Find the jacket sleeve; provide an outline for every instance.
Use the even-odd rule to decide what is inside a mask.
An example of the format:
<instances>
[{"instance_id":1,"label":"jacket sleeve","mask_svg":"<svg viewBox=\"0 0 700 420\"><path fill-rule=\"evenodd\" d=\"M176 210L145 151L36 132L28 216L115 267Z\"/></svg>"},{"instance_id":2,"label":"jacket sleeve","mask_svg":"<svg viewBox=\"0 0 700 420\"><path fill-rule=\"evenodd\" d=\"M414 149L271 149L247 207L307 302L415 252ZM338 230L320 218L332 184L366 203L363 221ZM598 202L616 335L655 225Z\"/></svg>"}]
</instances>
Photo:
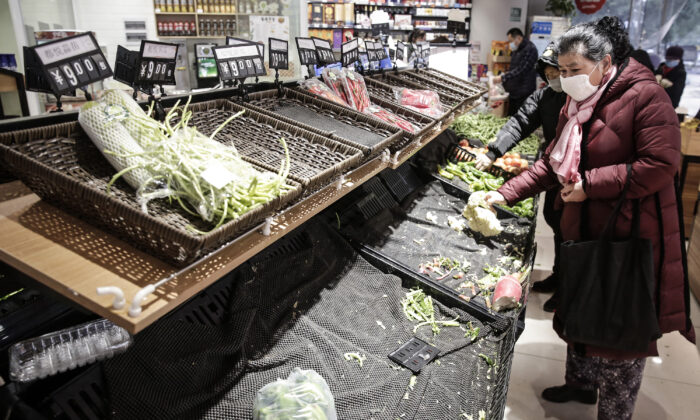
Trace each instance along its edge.
<instances>
[{"instance_id":1,"label":"jacket sleeve","mask_svg":"<svg viewBox=\"0 0 700 420\"><path fill-rule=\"evenodd\" d=\"M502 81L506 82L513 78L519 77L522 74L534 68L537 60L537 50L533 45L531 49L529 45L523 52L523 56L522 59L518 61L518 66L512 68L502 76Z\"/></svg>"},{"instance_id":2,"label":"jacket sleeve","mask_svg":"<svg viewBox=\"0 0 700 420\"><path fill-rule=\"evenodd\" d=\"M489 152L487 154L492 160L502 156L511 149L518 143L534 132L542 123L540 105L545 89L541 89L530 95L514 116L510 118L498 133L496 140L488 145Z\"/></svg>"},{"instance_id":3,"label":"jacket sleeve","mask_svg":"<svg viewBox=\"0 0 700 420\"><path fill-rule=\"evenodd\" d=\"M522 200L536 195L542 192L553 188L559 184L557 177L552 168L549 162L549 158L553 145L557 142L553 142L547 149L542 158L537 161L526 171L508 181L497 191L503 195L509 205L513 205Z\"/></svg>"},{"instance_id":4,"label":"jacket sleeve","mask_svg":"<svg viewBox=\"0 0 700 420\"><path fill-rule=\"evenodd\" d=\"M630 199L639 198L654 194L673 182L680 163L680 133L677 117L668 97L660 86L654 83L649 83L640 88L634 104L634 129L635 159L632 163L632 170L628 195ZM628 175L626 167L627 162L589 170L585 172L585 191L588 197L595 200L615 199L620 196Z\"/></svg>"}]
</instances>

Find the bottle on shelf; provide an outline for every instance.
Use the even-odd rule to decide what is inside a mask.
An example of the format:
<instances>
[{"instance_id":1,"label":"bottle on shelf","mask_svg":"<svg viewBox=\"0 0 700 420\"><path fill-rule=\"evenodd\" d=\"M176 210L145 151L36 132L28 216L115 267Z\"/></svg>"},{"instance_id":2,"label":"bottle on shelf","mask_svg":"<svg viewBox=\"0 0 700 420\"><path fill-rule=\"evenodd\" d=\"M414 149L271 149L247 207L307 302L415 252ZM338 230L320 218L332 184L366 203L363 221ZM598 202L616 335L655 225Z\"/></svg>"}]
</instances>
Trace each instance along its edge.
<instances>
[{"instance_id":1,"label":"bottle on shelf","mask_svg":"<svg viewBox=\"0 0 700 420\"><path fill-rule=\"evenodd\" d=\"M173 0L173 12L179 13L180 11L181 13L180 1L181 0Z\"/></svg>"},{"instance_id":2,"label":"bottle on shelf","mask_svg":"<svg viewBox=\"0 0 700 420\"><path fill-rule=\"evenodd\" d=\"M187 1L188 5L188 12L190 13L194 13L195 11L195 9L194 0L189 0Z\"/></svg>"},{"instance_id":3,"label":"bottle on shelf","mask_svg":"<svg viewBox=\"0 0 700 420\"><path fill-rule=\"evenodd\" d=\"M201 8L204 13L208 13L209 11L209 5L208 0L200 0L201 2Z\"/></svg>"},{"instance_id":4,"label":"bottle on shelf","mask_svg":"<svg viewBox=\"0 0 700 420\"><path fill-rule=\"evenodd\" d=\"M166 10L164 11L171 13L169 12L173 12L173 0L167 0L166 3Z\"/></svg>"}]
</instances>

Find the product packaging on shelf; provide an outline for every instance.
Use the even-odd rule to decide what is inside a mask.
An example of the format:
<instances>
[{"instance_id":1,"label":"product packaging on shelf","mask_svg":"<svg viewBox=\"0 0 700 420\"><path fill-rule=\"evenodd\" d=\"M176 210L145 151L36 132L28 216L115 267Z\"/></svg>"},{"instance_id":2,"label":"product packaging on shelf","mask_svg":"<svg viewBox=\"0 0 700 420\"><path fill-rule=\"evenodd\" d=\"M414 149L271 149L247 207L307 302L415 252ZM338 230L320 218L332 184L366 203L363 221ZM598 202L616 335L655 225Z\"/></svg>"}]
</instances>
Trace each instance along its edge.
<instances>
[{"instance_id":1,"label":"product packaging on shelf","mask_svg":"<svg viewBox=\"0 0 700 420\"><path fill-rule=\"evenodd\" d=\"M343 86L347 98L348 104L358 111L363 112L370 106L370 101L369 96L364 79L359 73L351 69L343 68Z\"/></svg>"},{"instance_id":2,"label":"product packaging on shelf","mask_svg":"<svg viewBox=\"0 0 700 420\"><path fill-rule=\"evenodd\" d=\"M371 115L393 125L397 126L403 130L413 134L417 132L418 130L416 126L395 114L379 106L374 104L370 104L364 111L366 114Z\"/></svg>"},{"instance_id":3,"label":"product packaging on shelf","mask_svg":"<svg viewBox=\"0 0 700 420\"><path fill-rule=\"evenodd\" d=\"M320 80L315 78L311 78L300 82L300 86L313 94L336 103L343 106L348 107L348 103L346 102L339 96L330 89L325 83Z\"/></svg>"}]
</instances>

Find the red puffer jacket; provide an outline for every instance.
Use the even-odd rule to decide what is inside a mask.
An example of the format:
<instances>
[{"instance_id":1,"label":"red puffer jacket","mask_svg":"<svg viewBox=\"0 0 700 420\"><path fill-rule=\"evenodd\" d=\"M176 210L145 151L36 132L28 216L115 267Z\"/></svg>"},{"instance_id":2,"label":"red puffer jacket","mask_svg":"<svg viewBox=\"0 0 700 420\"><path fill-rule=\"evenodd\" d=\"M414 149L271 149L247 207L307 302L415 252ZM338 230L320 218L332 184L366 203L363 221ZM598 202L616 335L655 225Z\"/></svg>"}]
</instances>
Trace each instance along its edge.
<instances>
[{"instance_id":1,"label":"red puffer jacket","mask_svg":"<svg viewBox=\"0 0 700 420\"><path fill-rule=\"evenodd\" d=\"M694 342L695 336L689 317L687 272L684 268L685 250L682 246L675 181L680 161L680 134L678 120L668 96L656 82L651 72L632 58L619 68L617 78L611 82L596 107L583 140L581 169L585 175L583 182L588 199L585 203L564 203L559 196L557 206L563 209L561 225L564 240L581 240L582 230L589 240L599 237L625 184L627 177L627 163L633 164L627 198L640 200L640 222L641 236L652 240L654 251L654 266L657 273L656 298L658 318L662 332L680 331L688 340ZM549 156L553 143L543 157L527 171L503 185L499 191L510 204L558 186L558 181L549 163ZM588 355L619 359L626 359L657 355L656 343L652 342L647 352L643 354L590 347L585 350ZM619 238L628 238L631 231L632 204L629 200L624 205L617 222L615 235ZM560 116L557 132L558 137L568 119L563 111ZM587 208L587 226L580 226L583 205ZM554 327L561 336L561 325L555 313Z\"/></svg>"}]
</instances>

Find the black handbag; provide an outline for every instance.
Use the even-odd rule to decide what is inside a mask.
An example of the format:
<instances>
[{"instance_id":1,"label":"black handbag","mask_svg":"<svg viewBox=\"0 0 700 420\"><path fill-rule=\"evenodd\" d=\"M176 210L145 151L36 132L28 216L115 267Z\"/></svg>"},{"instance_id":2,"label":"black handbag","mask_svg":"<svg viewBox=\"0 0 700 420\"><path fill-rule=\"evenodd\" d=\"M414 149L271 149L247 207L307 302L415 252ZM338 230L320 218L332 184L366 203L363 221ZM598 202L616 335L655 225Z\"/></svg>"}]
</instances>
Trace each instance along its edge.
<instances>
[{"instance_id":1,"label":"black handbag","mask_svg":"<svg viewBox=\"0 0 700 420\"><path fill-rule=\"evenodd\" d=\"M629 239L618 241L613 240L616 221L626 197L630 176L628 176L622 193L599 239L579 242L568 241L561 244L560 281L558 291L558 303L555 315L563 327L563 334L569 341L604 348L641 352L647 351L650 343L661 336L656 313L653 293L655 284L652 242L648 239L640 238L640 217L639 200L633 200L633 212L632 231Z\"/></svg>"}]
</instances>

